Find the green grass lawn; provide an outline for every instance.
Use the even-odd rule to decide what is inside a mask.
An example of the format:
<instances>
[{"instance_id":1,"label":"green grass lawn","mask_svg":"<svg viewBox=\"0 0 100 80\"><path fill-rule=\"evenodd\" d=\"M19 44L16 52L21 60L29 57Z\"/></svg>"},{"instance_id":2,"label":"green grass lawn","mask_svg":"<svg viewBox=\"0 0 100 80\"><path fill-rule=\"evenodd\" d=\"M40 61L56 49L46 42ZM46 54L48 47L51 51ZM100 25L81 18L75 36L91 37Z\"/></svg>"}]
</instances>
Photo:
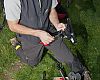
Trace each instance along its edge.
<instances>
[{"instance_id":1,"label":"green grass lawn","mask_svg":"<svg viewBox=\"0 0 100 80\"><path fill-rule=\"evenodd\" d=\"M92 80L100 80L100 9L100 4L99 0L73 0L73 2L70 6L69 8L66 8L65 1L66 0L62 0L62 2L67 11L68 11L70 17L72 21L73 26L76 36L78 43L76 46L72 45L68 40L65 40L66 45L70 48L73 53L73 54L77 55L84 65L90 70L91 74ZM33 68L27 65L28 64L23 64L19 62L19 58L17 57L13 48L11 45L10 40L12 38L15 36L15 33L13 33L7 28L9 27L5 27L1 33L0 31L0 80L41 80L43 75L42 76L43 71L45 71L47 72L47 76L48 80L53 80L51 79L55 76L60 76L59 72L58 71L55 66L55 62L51 59L50 59L48 55L45 55L43 59L37 66ZM64 64L67 74L70 70L67 65L66 67Z\"/></svg>"}]
</instances>

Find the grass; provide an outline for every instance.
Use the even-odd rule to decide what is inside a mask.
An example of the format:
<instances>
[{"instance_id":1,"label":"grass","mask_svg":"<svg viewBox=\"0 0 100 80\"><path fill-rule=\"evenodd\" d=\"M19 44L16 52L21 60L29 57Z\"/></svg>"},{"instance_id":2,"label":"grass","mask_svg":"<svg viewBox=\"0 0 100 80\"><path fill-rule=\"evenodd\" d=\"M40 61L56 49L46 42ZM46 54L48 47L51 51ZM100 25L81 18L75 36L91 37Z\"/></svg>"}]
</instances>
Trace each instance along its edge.
<instances>
[{"instance_id":1,"label":"grass","mask_svg":"<svg viewBox=\"0 0 100 80\"><path fill-rule=\"evenodd\" d=\"M99 4L99 2L97 3L96 2L98 0L91 2L91 0L80 0L82 1L77 0L73 0L73 2L67 10L72 21L73 26L76 36L78 43L76 46L74 46L67 40L65 40L66 43L73 53L73 54L77 55L84 65L90 70L92 78L92 80L100 80L100 44L100 19L99 12L100 6L98 5L94 5L96 4ZM60 76L59 72L58 71L55 66L55 62L51 59L50 59L48 55L45 55L45 56L41 62L35 67L33 68L29 66L26 64L22 64L19 62L19 58L17 57L13 48L10 43L10 39L14 37L15 35L15 33L13 33L9 30L7 26L6 26L0 34L0 80L40 80L42 79L42 75L43 71L45 71L47 72L47 76L48 80L53 80L51 79L55 76ZM68 68L69 67L64 65L67 72L67 73L71 70ZM62 0L62 2L65 8L66 8L65 1L66 0ZM95 2L95 4L93 3Z\"/></svg>"}]
</instances>

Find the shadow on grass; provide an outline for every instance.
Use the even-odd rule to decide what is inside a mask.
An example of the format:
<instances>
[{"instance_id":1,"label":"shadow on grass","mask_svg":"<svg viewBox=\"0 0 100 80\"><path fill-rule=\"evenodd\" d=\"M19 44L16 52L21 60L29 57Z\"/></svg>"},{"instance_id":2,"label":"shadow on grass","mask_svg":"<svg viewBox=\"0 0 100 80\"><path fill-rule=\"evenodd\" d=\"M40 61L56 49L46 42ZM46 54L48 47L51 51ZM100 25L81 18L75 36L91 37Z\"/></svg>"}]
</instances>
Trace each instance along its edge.
<instances>
[{"instance_id":1,"label":"shadow on grass","mask_svg":"<svg viewBox=\"0 0 100 80\"><path fill-rule=\"evenodd\" d=\"M81 39L83 39L85 44L88 44L88 35L87 30L84 24L80 23L77 23L72 25L76 27L72 27L74 28L75 35L76 37L79 36L83 38Z\"/></svg>"},{"instance_id":2,"label":"shadow on grass","mask_svg":"<svg viewBox=\"0 0 100 80\"><path fill-rule=\"evenodd\" d=\"M97 66L96 71L98 72L96 72L98 76L97 75L98 79L99 80L100 78L100 53L97 57ZM98 73L99 73L99 74L98 75Z\"/></svg>"},{"instance_id":3,"label":"shadow on grass","mask_svg":"<svg viewBox=\"0 0 100 80\"><path fill-rule=\"evenodd\" d=\"M87 59L90 57L87 55L88 47L88 35L87 30L85 26L85 25L80 22L80 23L73 24L74 27L75 25L74 30L76 38L78 37L83 39L81 40L83 41L79 41L77 45L79 46L78 49L76 45L76 50L75 51L78 58L84 66L85 66L88 70L87 65L85 58Z\"/></svg>"}]
</instances>

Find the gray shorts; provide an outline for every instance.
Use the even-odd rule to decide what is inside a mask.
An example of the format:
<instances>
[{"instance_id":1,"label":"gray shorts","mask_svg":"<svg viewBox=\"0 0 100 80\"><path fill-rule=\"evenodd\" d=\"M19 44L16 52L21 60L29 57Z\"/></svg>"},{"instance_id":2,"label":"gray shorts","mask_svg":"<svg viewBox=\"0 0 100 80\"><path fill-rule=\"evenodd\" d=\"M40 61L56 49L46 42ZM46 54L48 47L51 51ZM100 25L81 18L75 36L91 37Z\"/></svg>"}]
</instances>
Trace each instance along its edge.
<instances>
[{"instance_id":1,"label":"gray shorts","mask_svg":"<svg viewBox=\"0 0 100 80\"><path fill-rule=\"evenodd\" d=\"M53 53L54 53L55 58L60 61L63 62L64 62L68 61L69 63L69 61L72 62L72 61L69 60L72 60L73 56L70 51L65 45L63 42L64 41L60 38L56 40L49 45L48 46L44 46L41 44L36 45L28 43L22 43L25 44L21 46L23 47L17 50L17 54L21 59L22 61L27 63L32 66L36 65L37 64L38 64L41 59L43 52L44 48L46 48L52 52Z\"/></svg>"},{"instance_id":2,"label":"gray shorts","mask_svg":"<svg viewBox=\"0 0 100 80\"><path fill-rule=\"evenodd\" d=\"M83 69L83 67L81 63L80 63L78 59L75 58L67 47L64 43L62 38L59 38L53 42L48 46L44 46L41 44L35 45L27 43L24 44L24 46L21 46L23 47L17 50L17 55L20 57L21 61L22 61L32 66L33 67L39 63L42 57L44 48L46 48L54 54L54 56L58 61L63 62L69 65L73 71L79 71Z\"/></svg>"}]
</instances>

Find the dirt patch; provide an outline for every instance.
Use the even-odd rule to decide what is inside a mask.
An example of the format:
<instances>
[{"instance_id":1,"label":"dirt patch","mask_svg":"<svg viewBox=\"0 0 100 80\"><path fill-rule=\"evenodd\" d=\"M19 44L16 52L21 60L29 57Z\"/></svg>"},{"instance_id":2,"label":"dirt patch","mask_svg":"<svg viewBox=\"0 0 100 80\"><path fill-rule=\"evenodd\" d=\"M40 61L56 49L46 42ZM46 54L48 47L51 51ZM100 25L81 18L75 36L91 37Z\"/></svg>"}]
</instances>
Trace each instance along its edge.
<instances>
[{"instance_id":1,"label":"dirt patch","mask_svg":"<svg viewBox=\"0 0 100 80\"><path fill-rule=\"evenodd\" d=\"M15 72L20 70L22 68L23 64L22 62L18 61L19 62L12 63L11 69L10 67L11 72Z\"/></svg>"},{"instance_id":2,"label":"dirt patch","mask_svg":"<svg viewBox=\"0 0 100 80\"><path fill-rule=\"evenodd\" d=\"M5 73L0 74L1 77L5 79L3 80L15 80L12 76L12 74L17 72L18 71L23 67L23 63L19 61L16 62L11 64L11 67L6 71L3 72Z\"/></svg>"}]
</instances>

